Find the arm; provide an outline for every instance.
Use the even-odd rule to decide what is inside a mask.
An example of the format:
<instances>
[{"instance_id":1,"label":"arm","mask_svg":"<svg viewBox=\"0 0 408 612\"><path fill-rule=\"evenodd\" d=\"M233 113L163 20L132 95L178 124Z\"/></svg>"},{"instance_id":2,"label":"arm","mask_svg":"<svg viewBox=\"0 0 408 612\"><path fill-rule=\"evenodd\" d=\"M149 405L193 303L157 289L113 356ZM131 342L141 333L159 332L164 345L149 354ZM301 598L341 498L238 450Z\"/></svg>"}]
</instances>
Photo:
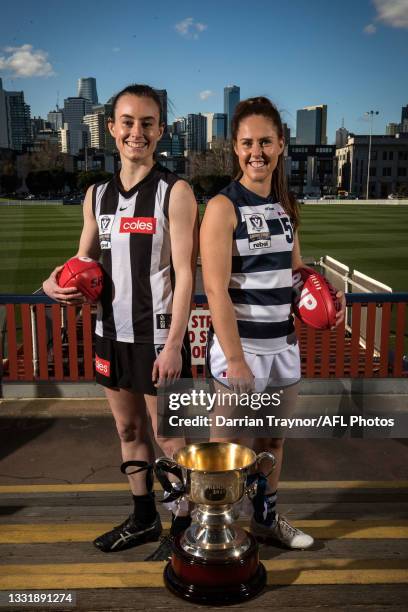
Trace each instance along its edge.
<instances>
[{"instance_id":1,"label":"arm","mask_svg":"<svg viewBox=\"0 0 408 612\"><path fill-rule=\"evenodd\" d=\"M228 291L228 287L231 274L232 246L232 240L236 219L234 208L229 199L219 194L208 203L201 228L200 250L201 254L204 285L210 308L213 326L227 361L227 377L231 385L244 390L252 385L253 375L245 360L237 325L234 309Z\"/></svg>"},{"instance_id":2,"label":"arm","mask_svg":"<svg viewBox=\"0 0 408 612\"><path fill-rule=\"evenodd\" d=\"M296 270L302 267L305 267L301 257L300 248L300 244L299 239L297 231L295 234L293 251L292 252L292 269ZM346 305L346 301L345 296L343 291L337 291L336 296L340 303L340 310L336 314L336 320L335 327L339 326L343 321L345 317Z\"/></svg>"},{"instance_id":3,"label":"arm","mask_svg":"<svg viewBox=\"0 0 408 612\"><path fill-rule=\"evenodd\" d=\"M84 222L77 254L74 256L86 256L95 259L99 259L98 227L92 209L92 191L93 187L89 187L83 205L83 214ZM62 270L63 266L57 266L50 275L43 283L43 291L50 297L63 304L74 304L83 303L85 300L84 296L74 287L66 288L59 287L57 280L59 272Z\"/></svg>"},{"instance_id":4,"label":"arm","mask_svg":"<svg viewBox=\"0 0 408 612\"><path fill-rule=\"evenodd\" d=\"M173 296L172 317L168 338L163 349L153 365L152 378L154 382L158 380L157 386L163 383L166 378L171 382L180 376L182 364L181 350L190 314L198 244L198 210L194 195L189 185L184 181L178 181L171 190L169 204L169 220L172 261L175 273L175 287Z\"/></svg>"}]
</instances>

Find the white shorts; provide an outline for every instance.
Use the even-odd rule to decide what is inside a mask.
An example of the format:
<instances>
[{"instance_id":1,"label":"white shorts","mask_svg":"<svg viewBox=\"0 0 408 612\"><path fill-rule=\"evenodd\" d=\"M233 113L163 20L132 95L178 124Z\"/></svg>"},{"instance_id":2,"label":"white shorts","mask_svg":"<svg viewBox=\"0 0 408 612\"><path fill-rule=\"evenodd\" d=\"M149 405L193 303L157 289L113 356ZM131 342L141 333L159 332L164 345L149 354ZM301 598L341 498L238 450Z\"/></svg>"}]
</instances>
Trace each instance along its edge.
<instances>
[{"instance_id":1,"label":"white shorts","mask_svg":"<svg viewBox=\"0 0 408 612\"><path fill-rule=\"evenodd\" d=\"M271 354L259 354L249 353L244 351L245 360L255 377L255 391L261 392L267 387L286 387L297 383L301 377L301 370L299 346L297 342L283 351ZM207 366L211 376L223 385L228 386L228 379L226 378L227 366L227 361L217 338L214 334L209 334L209 341L207 347Z\"/></svg>"}]
</instances>

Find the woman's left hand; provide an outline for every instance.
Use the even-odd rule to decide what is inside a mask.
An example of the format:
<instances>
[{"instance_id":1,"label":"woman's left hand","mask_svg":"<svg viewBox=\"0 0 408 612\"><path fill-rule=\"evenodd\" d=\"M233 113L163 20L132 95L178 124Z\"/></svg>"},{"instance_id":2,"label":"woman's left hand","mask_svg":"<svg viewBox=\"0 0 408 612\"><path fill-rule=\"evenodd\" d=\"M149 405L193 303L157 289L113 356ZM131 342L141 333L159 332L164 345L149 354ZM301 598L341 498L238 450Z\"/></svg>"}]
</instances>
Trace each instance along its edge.
<instances>
[{"instance_id":1,"label":"woman's left hand","mask_svg":"<svg viewBox=\"0 0 408 612\"><path fill-rule=\"evenodd\" d=\"M155 387L161 387L167 384L171 384L180 377L182 366L181 350L174 348L166 348L166 345L156 359L153 365L152 376L152 380Z\"/></svg>"},{"instance_id":2,"label":"woman's left hand","mask_svg":"<svg viewBox=\"0 0 408 612\"><path fill-rule=\"evenodd\" d=\"M336 293L336 297L340 304L340 309L336 314L336 322L332 329L334 329L339 326L343 322L345 318L346 308L346 300L345 295L343 291L339 291Z\"/></svg>"}]
</instances>

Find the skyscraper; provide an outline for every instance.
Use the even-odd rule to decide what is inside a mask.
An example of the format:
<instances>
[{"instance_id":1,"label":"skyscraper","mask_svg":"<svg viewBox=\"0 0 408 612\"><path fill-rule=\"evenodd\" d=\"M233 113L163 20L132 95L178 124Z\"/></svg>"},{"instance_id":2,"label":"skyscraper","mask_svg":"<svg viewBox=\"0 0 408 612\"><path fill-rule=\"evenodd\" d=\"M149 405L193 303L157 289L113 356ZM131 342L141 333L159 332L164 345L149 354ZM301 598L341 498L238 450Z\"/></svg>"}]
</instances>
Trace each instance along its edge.
<instances>
[{"instance_id":1,"label":"skyscraper","mask_svg":"<svg viewBox=\"0 0 408 612\"><path fill-rule=\"evenodd\" d=\"M63 111L57 107L57 109L48 113L47 118L53 129L57 131L63 127L64 120L63 115Z\"/></svg>"},{"instance_id":2,"label":"skyscraper","mask_svg":"<svg viewBox=\"0 0 408 612\"><path fill-rule=\"evenodd\" d=\"M9 148L8 129L7 113L6 104L6 93L3 89L2 84L2 80L0 77L0 148Z\"/></svg>"},{"instance_id":3,"label":"skyscraper","mask_svg":"<svg viewBox=\"0 0 408 612\"><path fill-rule=\"evenodd\" d=\"M206 140L207 124L206 117L205 117L200 113L196 114L188 114L187 119L187 131L186 148L188 152L202 152L206 150Z\"/></svg>"},{"instance_id":4,"label":"skyscraper","mask_svg":"<svg viewBox=\"0 0 408 612\"><path fill-rule=\"evenodd\" d=\"M296 144L314 145L321 144L327 144L326 128L327 122L327 105L319 105L306 107L297 111L296 140Z\"/></svg>"},{"instance_id":5,"label":"skyscraper","mask_svg":"<svg viewBox=\"0 0 408 612\"><path fill-rule=\"evenodd\" d=\"M68 130L68 135L66 139L69 148L67 152L72 155L76 155L80 149L89 146L90 140L89 131L89 127L83 124L83 120L84 116L92 113L92 105L90 101L81 97L70 97L64 100L64 108L63 112L64 116L64 130Z\"/></svg>"},{"instance_id":6,"label":"skyscraper","mask_svg":"<svg viewBox=\"0 0 408 612\"><path fill-rule=\"evenodd\" d=\"M105 149L105 119L103 114L94 113L94 114L85 115L83 118L83 123L89 127L90 135L90 139L89 146L98 149Z\"/></svg>"},{"instance_id":7,"label":"skyscraper","mask_svg":"<svg viewBox=\"0 0 408 612\"><path fill-rule=\"evenodd\" d=\"M82 97L69 97L64 100L64 107L63 111L64 117L64 122L70 124L80 124L84 116L92 112L92 104L86 99Z\"/></svg>"},{"instance_id":8,"label":"skyscraper","mask_svg":"<svg viewBox=\"0 0 408 612\"><path fill-rule=\"evenodd\" d=\"M213 120L215 113L203 113L203 116L206 117L206 123L207 127L206 131L206 135L207 149L211 148L211 143L213 139L213 134L212 136L213 128Z\"/></svg>"},{"instance_id":9,"label":"skyscraper","mask_svg":"<svg viewBox=\"0 0 408 612\"><path fill-rule=\"evenodd\" d=\"M89 101L93 104L98 104L98 100L96 84L96 79L93 77L88 77L84 78L79 78L78 83L78 97L82 97Z\"/></svg>"},{"instance_id":10,"label":"skyscraper","mask_svg":"<svg viewBox=\"0 0 408 612\"><path fill-rule=\"evenodd\" d=\"M401 112L401 124L403 124L406 119L408 122L408 103L406 106L402 107Z\"/></svg>"},{"instance_id":11,"label":"skyscraper","mask_svg":"<svg viewBox=\"0 0 408 612\"><path fill-rule=\"evenodd\" d=\"M14 150L21 151L24 145L30 143L31 139L31 131L30 106L24 102L24 91L5 91L2 87L2 82L0 78L0 146Z\"/></svg>"},{"instance_id":12,"label":"skyscraper","mask_svg":"<svg viewBox=\"0 0 408 612\"><path fill-rule=\"evenodd\" d=\"M167 130L168 106L167 91L166 89L155 89L155 91L158 95L160 99L162 110L163 120L166 126L166 132Z\"/></svg>"},{"instance_id":13,"label":"skyscraper","mask_svg":"<svg viewBox=\"0 0 408 612\"><path fill-rule=\"evenodd\" d=\"M226 137L227 121L227 117L225 113L214 113L213 117L212 126L212 140L224 140Z\"/></svg>"},{"instance_id":14,"label":"skyscraper","mask_svg":"<svg viewBox=\"0 0 408 612\"><path fill-rule=\"evenodd\" d=\"M231 138L231 122L234 111L236 107L240 100L240 87L235 85L231 85L224 88L224 112L227 117L227 127L226 134L227 138Z\"/></svg>"}]
</instances>

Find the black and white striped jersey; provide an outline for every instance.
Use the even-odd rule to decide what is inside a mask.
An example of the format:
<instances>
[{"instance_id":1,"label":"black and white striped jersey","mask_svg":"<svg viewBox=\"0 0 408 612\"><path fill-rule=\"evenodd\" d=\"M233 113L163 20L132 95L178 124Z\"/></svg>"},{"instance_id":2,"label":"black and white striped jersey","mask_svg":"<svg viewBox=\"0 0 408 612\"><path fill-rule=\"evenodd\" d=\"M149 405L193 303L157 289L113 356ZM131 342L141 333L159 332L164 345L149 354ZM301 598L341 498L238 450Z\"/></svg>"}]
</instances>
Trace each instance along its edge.
<instances>
[{"instance_id":1,"label":"black and white striped jersey","mask_svg":"<svg viewBox=\"0 0 408 612\"><path fill-rule=\"evenodd\" d=\"M237 219L237 226L233 236L231 276L228 289L235 311L239 333L244 351L260 354L277 353L287 348L294 342L294 326L291 314L292 288L292 252L294 240L294 232L290 219L281 205L273 201L272 197L264 198L247 189L239 181L234 181L219 193L230 199L234 206Z\"/></svg>"},{"instance_id":2,"label":"black and white striped jersey","mask_svg":"<svg viewBox=\"0 0 408 612\"><path fill-rule=\"evenodd\" d=\"M168 211L170 191L179 178L157 163L145 178L128 191L123 190L118 174L108 181L95 185L93 191L93 211L98 225L101 254L101 263L105 272L104 286L97 314L96 335L124 342L134 342L163 344L168 336L171 319L174 278L171 257Z\"/></svg>"}]
</instances>

